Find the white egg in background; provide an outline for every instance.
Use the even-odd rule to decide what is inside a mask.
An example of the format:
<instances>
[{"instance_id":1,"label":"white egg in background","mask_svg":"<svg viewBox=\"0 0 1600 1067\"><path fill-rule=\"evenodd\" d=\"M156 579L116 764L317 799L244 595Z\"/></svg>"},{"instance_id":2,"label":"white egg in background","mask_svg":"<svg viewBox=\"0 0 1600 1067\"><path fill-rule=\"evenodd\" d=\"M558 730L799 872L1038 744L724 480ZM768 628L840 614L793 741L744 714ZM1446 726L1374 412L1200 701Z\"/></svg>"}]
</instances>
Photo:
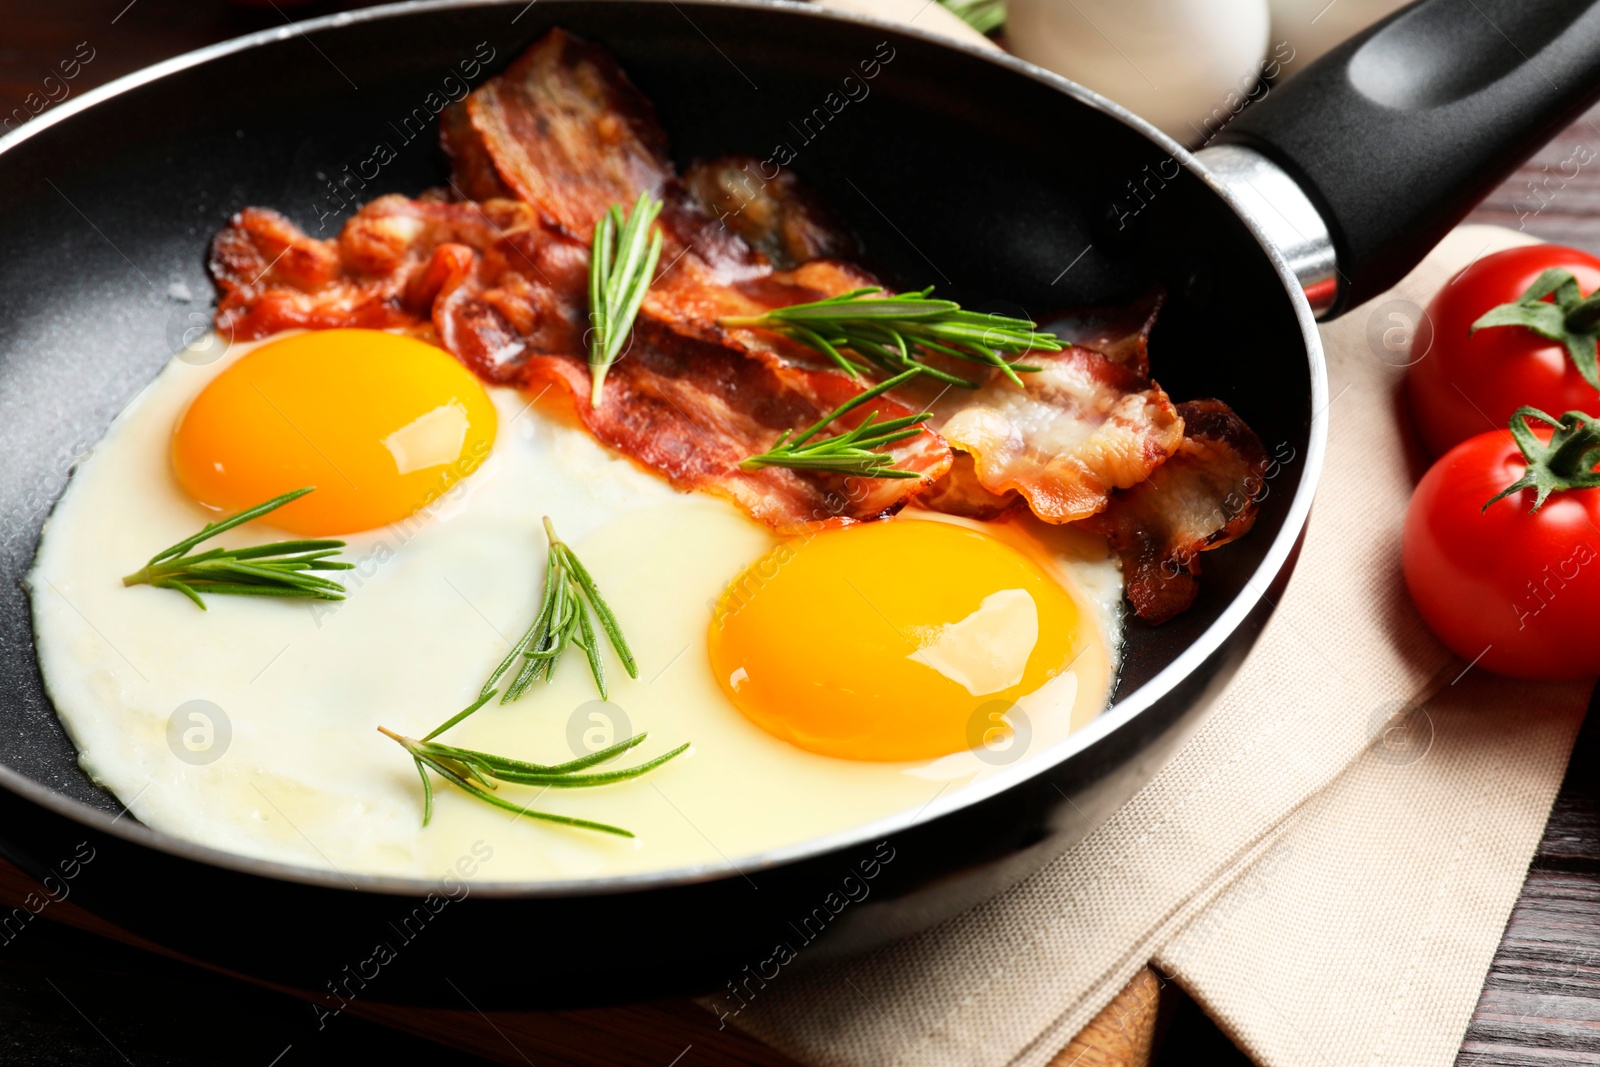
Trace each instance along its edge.
<instances>
[{"instance_id":1,"label":"white egg in background","mask_svg":"<svg viewBox=\"0 0 1600 1067\"><path fill-rule=\"evenodd\" d=\"M1008 0L1007 44L1017 55L1079 83L1119 103L1188 146L1204 141L1219 123L1216 116L1232 114L1236 98L1248 95L1258 82L1269 45L1268 0Z\"/></svg>"}]
</instances>

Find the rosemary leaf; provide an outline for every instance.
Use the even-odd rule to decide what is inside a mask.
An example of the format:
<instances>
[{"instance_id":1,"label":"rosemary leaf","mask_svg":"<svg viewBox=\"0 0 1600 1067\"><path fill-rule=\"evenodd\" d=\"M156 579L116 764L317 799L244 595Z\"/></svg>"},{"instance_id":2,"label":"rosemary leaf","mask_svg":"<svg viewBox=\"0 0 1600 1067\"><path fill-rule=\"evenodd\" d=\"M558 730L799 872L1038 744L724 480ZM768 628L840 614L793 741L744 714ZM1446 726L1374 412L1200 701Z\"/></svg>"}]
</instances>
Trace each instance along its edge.
<instances>
[{"instance_id":1,"label":"rosemary leaf","mask_svg":"<svg viewBox=\"0 0 1600 1067\"><path fill-rule=\"evenodd\" d=\"M579 625L579 636L573 640L585 653L591 672L604 699L606 694L605 673L604 665L593 627L590 621L590 611L581 610L576 613Z\"/></svg>"},{"instance_id":2,"label":"rosemary leaf","mask_svg":"<svg viewBox=\"0 0 1600 1067\"><path fill-rule=\"evenodd\" d=\"M786 430L768 451L747 457L739 465L745 471L777 466L800 470L824 471L869 477L899 479L920 477L917 472L897 468L891 455L873 449L912 437L921 432L920 423L931 417L930 412L877 423L877 411L872 412L855 429L830 437L812 440L830 424L842 416L926 371L924 367L914 366L902 373L862 392L796 435Z\"/></svg>"},{"instance_id":3,"label":"rosemary leaf","mask_svg":"<svg viewBox=\"0 0 1600 1067\"><path fill-rule=\"evenodd\" d=\"M495 694L496 690L490 689L480 694L477 700L425 736L422 741L429 741L448 730L481 708L490 701Z\"/></svg>"},{"instance_id":4,"label":"rosemary leaf","mask_svg":"<svg viewBox=\"0 0 1600 1067\"><path fill-rule=\"evenodd\" d=\"M549 518L545 516L544 521L547 534L553 546L559 545L559 551L564 563L598 617L613 647L623 662L630 677L638 678L637 665L631 650L623 636L615 616L601 595L591 575L569 547L557 539Z\"/></svg>"},{"instance_id":5,"label":"rosemary leaf","mask_svg":"<svg viewBox=\"0 0 1600 1067\"><path fill-rule=\"evenodd\" d=\"M414 764L421 778L424 789L424 806L423 827L427 826L431 820L434 799L433 788L422 760L414 758Z\"/></svg>"},{"instance_id":6,"label":"rosemary leaf","mask_svg":"<svg viewBox=\"0 0 1600 1067\"><path fill-rule=\"evenodd\" d=\"M500 780L515 784L538 785L559 788L596 786L629 780L653 770L688 750L690 745L686 743L677 748L644 763L631 767L591 774L574 774L544 775L527 772L505 771L496 775Z\"/></svg>"},{"instance_id":7,"label":"rosemary leaf","mask_svg":"<svg viewBox=\"0 0 1600 1067\"><path fill-rule=\"evenodd\" d=\"M1059 351L1062 343L1054 335L1038 331L1033 321L964 310L954 301L932 298L932 286L923 291L888 295L879 287L864 287L818 301L772 309L759 315L727 317L719 321L725 326L765 328L817 349L850 374L860 377L861 367L843 354L850 351L892 373L920 367L937 380L969 389L980 384L928 365L917 356L936 353L995 367L1020 387L1018 372L1038 371L1036 367L1010 363L1003 356L1030 351Z\"/></svg>"},{"instance_id":8,"label":"rosemary leaf","mask_svg":"<svg viewBox=\"0 0 1600 1067\"><path fill-rule=\"evenodd\" d=\"M213 548L191 555L189 551L211 538L267 514L313 491L314 487L305 487L269 500L219 522L207 524L198 533L154 555L144 567L121 580L128 587L141 584L178 591L205 611L207 607L202 594L257 596L338 601L346 594L341 584L308 572L349 570L354 565L333 559L346 543L340 540L310 539L283 541L240 549Z\"/></svg>"},{"instance_id":9,"label":"rosemary leaf","mask_svg":"<svg viewBox=\"0 0 1600 1067\"><path fill-rule=\"evenodd\" d=\"M635 836L621 827L577 818L536 811L495 794L496 782L550 788L584 788L619 783L643 775L684 753L690 747L687 743L662 755L632 767L589 774L574 773L610 759L646 740L644 732L582 758L555 765L539 765L429 741L412 739L380 726L379 731L399 743L412 757L424 784L423 827L430 823L433 810L433 787L427 773L430 769L475 798L505 810L549 822L626 837ZM434 737L486 702L487 696L428 735Z\"/></svg>"},{"instance_id":10,"label":"rosemary leaf","mask_svg":"<svg viewBox=\"0 0 1600 1067\"><path fill-rule=\"evenodd\" d=\"M502 705L520 698L538 679L551 680L559 656L572 644L583 649L601 699L610 698L595 622L596 618L630 677L638 678L637 664L612 610L602 597L591 575L568 546L559 539L548 516L543 521L549 544L544 591L541 606L531 626L485 682L481 692L489 693L520 659L521 664L501 700Z\"/></svg>"},{"instance_id":11,"label":"rosemary leaf","mask_svg":"<svg viewBox=\"0 0 1600 1067\"><path fill-rule=\"evenodd\" d=\"M576 622L574 607L569 594L569 584L559 566L558 562L553 584L550 620L545 628L523 652L524 663L502 698L502 704L519 699L532 683L542 677L548 681L553 678L554 661L567 645ZM552 551L551 556L559 560L558 555Z\"/></svg>"},{"instance_id":12,"label":"rosemary leaf","mask_svg":"<svg viewBox=\"0 0 1600 1067\"><path fill-rule=\"evenodd\" d=\"M631 831L609 824L533 810L497 796L481 788L445 764L420 756L419 761L451 781L464 791L478 799L497 807L538 820L630 838L635 836Z\"/></svg>"},{"instance_id":13,"label":"rosemary leaf","mask_svg":"<svg viewBox=\"0 0 1600 1067\"><path fill-rule=\"evenodd\" d=\"M584 756L555 765L542 765L440 745L435 746L441 751L450 753L454 759L464 754L477 759L496 770L504 770L508 772L553 775L568 774L607 762L642 743L648 735L639 733Z\"/></svg>"},{"instance_id":14,"label":"rosemary leaf","mask_svg":"<svg viewBox=\"0 0 1600 1067\"><path fill-rule=\"evenodd\" d=\"M591 323L588 359L592 379L591 406L599 405L607 372L620 353L658 264L662 246L662 232L653 225L663 206L646 191L642 193L625 221L621 205L613 205L595 227L591 256L588 289Z\"/></svg>"}]
</instances>

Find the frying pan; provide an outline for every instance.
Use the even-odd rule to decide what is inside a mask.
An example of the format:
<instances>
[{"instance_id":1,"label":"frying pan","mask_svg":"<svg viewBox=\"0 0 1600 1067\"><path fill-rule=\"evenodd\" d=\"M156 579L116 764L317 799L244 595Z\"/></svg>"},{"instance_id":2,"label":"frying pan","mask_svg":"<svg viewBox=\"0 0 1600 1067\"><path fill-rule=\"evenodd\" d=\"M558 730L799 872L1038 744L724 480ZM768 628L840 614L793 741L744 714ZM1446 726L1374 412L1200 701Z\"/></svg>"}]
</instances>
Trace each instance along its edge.
<instances>
[{"instance_id":1,"label":"frying pan","mask_svg":"<svg viewBox=\"0 0 1600 1067\"><path fill-rule=\"evenodd\" d=\"M1197 156L1105 99L1024 63L874 22L782 2L519 1L397 5L287 26L179 57L85 95L24 124L0 141L0 398L0 517L0 853L117 924L200 960L302 989L420 1003L457 997L447 977L482 1006L550 1007L713 989L770 969L775 944L789 944L797 968L913 933L1001 892L1081 840L1156 772L1196 726L1261 629L1291 569L1323 457L1328 397L1315 317L1347 311L1397 279L1487 190L1586 105L1600 85L1600 10L1568 0L1424 0L1273 89ZM710 868L564 884L447 886L287 867L207 850L148 829L84 775L41 687L21 578L72 463L164 363L211 294L203 260L209 237L241 205L269 205L326 234L364 198L439 184L448 171L432 133L406 135L464 60L492 49L480 80L554 25L607 45L659 109L680 163L737 151L765 159L787 144L796 168L856 230L877 269L902 288L929 286L973 306L1030 314L1128 299L1159 282L1171 296L1152 342L1153 370L1174 397L1220 396L1249 420L1274 458L1254 532L1205 558L1201 597L1187 614L1158 628L1131 621L1112 708L1055 750L1032 752L983 783L858 830ZM839 110L825 102L852 74L871 90ZM375 176L369 161L379 141L397 151ZM805 798L737 797L754 810ZM857 65L876 56L882 67L863 83ZM64 884L61 863L92 854ZM22 922L0 914L0 940Z\"/></svg>"}]
</instances>

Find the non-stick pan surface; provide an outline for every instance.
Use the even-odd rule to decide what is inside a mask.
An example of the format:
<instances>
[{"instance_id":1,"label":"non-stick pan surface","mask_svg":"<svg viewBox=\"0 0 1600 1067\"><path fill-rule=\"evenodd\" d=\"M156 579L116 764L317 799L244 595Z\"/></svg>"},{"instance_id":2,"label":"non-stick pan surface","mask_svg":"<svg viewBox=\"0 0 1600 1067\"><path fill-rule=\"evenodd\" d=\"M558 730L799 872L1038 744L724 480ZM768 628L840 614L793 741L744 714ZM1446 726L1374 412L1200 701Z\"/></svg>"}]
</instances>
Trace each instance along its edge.
<instances>
[{"instance_id":1,"label":"non-stick pan surface","mask_svg":"<svg viewBox=\"0 0 1600 1067\"><path fill-rule=\"evenodd\" d=\"M40 875L87 840L95 855L73 881L73 897L117 922L182 952L304 988L326 990L388 943L398 951L361 995L390 1000L454 996L440 976L449 974L481 1004L551 1005L716 987L764 960L865 861L877 861L868 897L827 913L827 937L799 944L799 965L925 927L1012 884L1080 839L1164 763L1254 639L1287 572L1321 456L1324 378L1309 309L1292 278L1174 144L1089 93L1027 67L879 24L816 14L795 4L522 1L502 4L401 6L305 24L173 61L34 120L0 147L0 524L0 851ZM1190 612L1159 628L1131 621L1114 708L1057 754L1010 768L992 787L937 799L924 811L840 838L714 870L555 887L475 886L430 910L414 939L397 932L432 886L283 868L210 852L149 831L82 773L40 683L22 578L71 466L172 353L212 299L204 259L209 237L242 205L268 205L327 235L362 199L441 184L448 173L428 110L474 56L488 76L553 25L607 45L659 110L680 162L737 151L766 159L787 144L797 169L858 232L874 266L901 288L929 285L968 304L1044 317L1054 309L1127 299L1159 283L1171 296L1151 347L1154 372L1174 397L1220 396L1247 418L1276 460L1253 534L1205 558L1201 597ZM867 95L834 112L825 104L864 59L882 61ZM488 962L466 946L524 946L560 967ZM802 803L804 798L744 797L748 805ZM372 173L378 144L397 153Z\"/></svg>"}]
</instances>

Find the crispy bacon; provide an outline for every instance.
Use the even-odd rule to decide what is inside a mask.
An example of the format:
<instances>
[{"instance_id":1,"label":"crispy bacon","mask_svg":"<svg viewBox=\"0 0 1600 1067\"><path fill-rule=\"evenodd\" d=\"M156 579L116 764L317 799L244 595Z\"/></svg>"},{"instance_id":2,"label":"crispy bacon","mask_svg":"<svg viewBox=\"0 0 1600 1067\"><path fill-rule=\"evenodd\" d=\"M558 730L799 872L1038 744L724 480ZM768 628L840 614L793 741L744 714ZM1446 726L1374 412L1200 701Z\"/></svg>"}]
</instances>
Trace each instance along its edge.
<instances>
[{"instance_id":1,"label":"crispy bacon","mask_svg":"<svg viewBox=\"0 0 1600 1067\"><path fill-rule=\"evenodd\" d=\"M754 316L772 309L816 300L877 283L873 276L852 264L831 260L815 260L791 271L775 272L767 268L737 276L708 265L693 248L661 276L646 296L639 314L683 335L739 350L752 358L819 367L833 365L810 348L763 329L723 326L721 320L736 316Z\"/></svg>"},{"instance_id":2,"label":"crispy bacon","mask_svg":"<svg viewBox=\"0 0 1600 1067\"><path fill-rule=\"evenodd\" d=\"M963 451L953 450L951 466L946 475L931 486L915 500L916 505L925 509L987 521L994 519L1020 504L1021 497L1013 490L999 495L986 490L979 480L972 455Z\"/></svg>"},{"instance_id":3,"label":"crispy bacon","mask_svg":"<svg viewBox=\"0 0 1600 1067\"><path fill-rule=\"evenodd\" d=\"M1248 532L1254 521L1268 459L1256 434L1224 403L1218 400L1195 400L1177 405L1185 426L1183 443L1175 454L1139 484L1115 493L1108 508L1081 525L1107 537L1122 559L1127 597L1140 618L1158 624L1189 608L1198 591L1199 553L1218 547Z\"/></svg>"},{"instance_id":4,"label":"crispy bacon","mask_svg":"<svg viewBox=\"0 0 1600 1067\"><path fill-rule=\"evenodd\" d=\"M217 316L218 329L238 339L260 338L287 328L361 327L426 331L489 381L512 382L520 378L519 364L533 354L581 350L588 251L577 242L545 228L533 207L516 201L450 202L412 200L391 194L363 206L333 241L311 238L277 213L254 207L241 211L213 241L211 271L223 293Z\"/></svg>"},{"instance_id":5,"label":"crispy bacon","mask_svg":"<svg viewBox=\"0 0 1600 1067\"><path fill-rule=\"evenodd\" d=\"M920 473L918 479L873 479L777 468L743 471L738 464L749 455L768 450L782 431L804 428L860 391L858 384L841 374L752 359L735 350L687 337L652 321L640 320L628 351L610 369L600 406L589 406L590 377L585 361L577 356L545 356L528 361L529 376L559 384L573 397L575 415L595 437L681 486L729 498L758 520L780 529L880 518L895 513L916 493L943 476L950 463L950 451L938 434L926 431L893 447L897 466ZM888 400L876 406L883 421L911 413ZM852 412L829 432L855 426L866 413Z\"/></svg>"},{"instance_id":6,"label":"crispy bacon","mask_svg":"<svg viewBox=\"0 0 1600 1067\"><path fill-rule=\"evenodd\" d=\"M546 225L587 242L594 225L613 203L632 204L642 189L659 194L672 175L667 138L649 101L635 88L607 51L556 28L529 48L506 69L447 110L441 124L441 143L453 162L456 195L474 201L513 196L535 207Z\"/></svg>"},{"instance_id":7,"label":"crispy bacon","mask_svg":"<svg viewBox=\"0 0 1600 1067\"><path fill-rule=\"evenodd\" d=\"M1011 387L1005 379L992 378L989 391L976 395L955 391L915 390L925 403L932 403L938 415L933 425L942 426L955 419L958 433L986 441L1003 431L1008 445L998 454L989 448L982 474L975 456L959 447L949 475L918 500L919 506L982 519L993 518L1019 501L1018 487L1009 478L1030 464L1018 457L1033 451L1041 462L1049 460L1062 437L1085 450L1066 458L1029 498L1040 500L1035 512L1048 521L1070 521L1055 517L1066 513L1055 484L1065 479L1073 512L1104 502L1104 492L1097 486L1134 477L1154 455L1176 443L1164 396L1150 395L1142 405L1125 404L1122 414L1135 416L1132 429L1145 431L1145 441L1135 449L1144 456L1130 467L1115 452L1094 454L1109 442L1106 432L1095 439L1078 391L1056 392L1054 401L1045 397L1049 390L1034 388L1032 402L1006 392ZM1068 357L1068 365L1103 376L1111 390L1149 391L1147 343L1165 295L1159 288L1126 306L1065 311L1047 320L1045 328L1071 344L1099 353L1106 362L1130 374L1116 373L1086 353ZM1082 461L1093 471L1118 471L1113 481L1071 469ZM1035 365L1056 363L1056 358L1030 355L1018 362ZM1116 404L1115 395L1101 395L1090 408ZM945 369L970 376L971 366L950 364ZM1053 413L1048 408L1064 399L1070 400ZM1140 426L1138 416L1148 416L1148 425ZM1048 368L1059 377L1060 366ZM1143 454L1152 445L1157 453Z\"/></svg>"},{"instance_id":8,"label":"crispy bacon","mask_svg":"<svg viewBox=\"0 0 1600 1067\"><path fill-rule=\"evenodd\" d=\"M1036 516L1052 524L1079 521L1104 509L1113 490L1137 485L1170 456L1182 440L1183 421L1161 387L1089 348L1071 345L1056 353L1029 352L1025 361L1041 370L1023 375L1021 388L997 373L975 392L959 395L952 389L935 407L934 427L956 448L972 454L978 484L992 494L1020 493Z\"/></svg>"},{"instance_id":9,"label":"crispy bacon","mask_svg":"<svg viewBox=\"0 0 1600 1067\"><path fill-rule=\"evenodd\" d=\"M400 328L414 326L419 319L400 305L406 279L387 275L367 280L348 276L337 242L310 238L288 219L273 210L251 207L238 212L213 239L208 267L222 294L216 318L217 329L226 336L247 340L263 337L287 328L327 328L337 326Z\"/></svg>"}]
</instances>

